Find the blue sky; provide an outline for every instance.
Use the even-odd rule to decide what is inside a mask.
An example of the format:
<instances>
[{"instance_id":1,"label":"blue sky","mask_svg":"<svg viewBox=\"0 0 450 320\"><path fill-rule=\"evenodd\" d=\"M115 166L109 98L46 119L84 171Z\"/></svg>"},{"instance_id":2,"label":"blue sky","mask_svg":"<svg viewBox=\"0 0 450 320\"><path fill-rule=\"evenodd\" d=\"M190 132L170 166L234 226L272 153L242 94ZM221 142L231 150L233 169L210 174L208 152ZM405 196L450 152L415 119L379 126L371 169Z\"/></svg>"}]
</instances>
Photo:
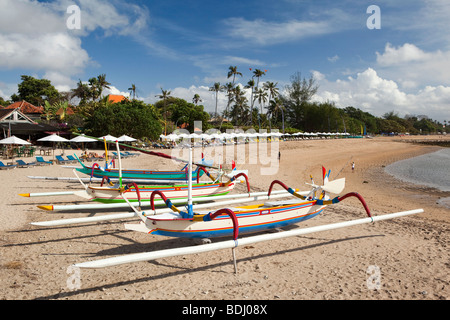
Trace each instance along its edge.
<instances>
[{"instance_id":1,"label":"blue sky","mask_svg":"<svg viewBox=\"0 0 450 320\"><path fill-rule=\"evenodd\" d=\"M52 1L0 0L0 96L7 98L16 91L22 74L49 79L60 91L74 88L79 79L85 81L104 72L112 86L111 92L128 94L128 89L133 82L138 90L138 97L149 103L154 102L161 87L174 95L190 101L196 92L200 95L207 111L213 111L215 104L214 95L207 90L215 81L226 84L228 67L236 65L243 76L235 81L245 85L252 75L249 68L267 70L266 75L260 80L277 82L281 93L295 71L306 77L314 75L320 87L314 101L334 101L338 107L354 106L378 116L390 111L398 112L402 116L406 114L427 115L436 120L450 120L450 38L447 21L450 14L450 4L447 0L353 1L260 0L256 1L186 1L56 0ZM80 29L74 30L68 28L66 22L71 17L66 8L76 4L80 9ZM381 29L369 29L366 23L371 14L366 11L370 5L379 6ZM219 101L219 110L223 109L226 104L224 94ZM25 25L16 22L27 21Z\"/></svg>"}]
</instances>

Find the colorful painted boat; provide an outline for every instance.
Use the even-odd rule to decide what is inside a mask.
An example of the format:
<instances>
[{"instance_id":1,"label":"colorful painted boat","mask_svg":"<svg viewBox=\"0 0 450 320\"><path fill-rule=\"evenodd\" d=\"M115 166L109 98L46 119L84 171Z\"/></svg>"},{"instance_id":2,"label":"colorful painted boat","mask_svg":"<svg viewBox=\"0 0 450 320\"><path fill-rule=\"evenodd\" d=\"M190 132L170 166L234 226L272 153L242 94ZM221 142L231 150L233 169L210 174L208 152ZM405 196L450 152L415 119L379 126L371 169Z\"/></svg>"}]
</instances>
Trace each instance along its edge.
<instances>
[{"instance_id":1,"label":"colorful painted boat","mask_svg":"<svg viewBox=\"0 0 450 320\"><path fill-rule=\"evenodd\" d=\"M188 185L152 186L137 186L134 184L130 184L123 188L113 187L87 186L86 192L91 199L92 200L103 203L121 203L125 202L122 196L123 193L130 202L146 201L150 201L150 197L153 192L159 190L163 192L168 198L173 200L178 199L186 199L188 195ZM233 190L235 186L235 182L234 179L224 183L220 182L216 183L200 183L192 185L192 198L217 196L227 194Z\"/></svg>"},{"instance_id":2,"label":"colorful painted boat","mask_svg":"<svg viewBox=\"0 0 450 320\"><path fill-rule=\"evenodd\" d=\"M174 211L154 216L148 216L143 219L140 224L127 224L126 228L131 230L166 236L196 238L209 238L233 235L236 240L239 234L256 232L264 230L283 227L304 221L315 217L321 213L327 205L337 203L351 196L357 197L364 206L369 217L371 217L370 212L362 197L355 193L351 193L330 200L322 191L317 199L314 195L317 191L331 190L336 191L342 191L345 184L345 178L330 183L329 188L325 185L314 187L309 196L304 197L277 180L273 181L270 187L268 195L269 197L274 184L279 184L294 196L301 199L292 199L247 206L240 206L233 208L225 208L214 212L202 213L192 213L180 211L173 206L170 200L160 190L152 193L151 202L157 196L161 196L168 207Z\"/></svg>"},{"instance_id":3,"label":"colorful painted boat","mask_svg":"<svg viewBox=\"0 0 450 320\"><path fill-rule=\"evenodd\" d=\"M169 171L136 170L130 169L122 169L121 177L125 180L130 180L137 181L141 180L164 181L170 180L177 181L188 181L188 175L187 170ZM76 168L77 171L92 177L100 178L119 179L120 175L119 169L109 168L104 168L95 163L91 166L87 166L80 162L83 168ZM191 173L191 178L196 180L198 168ZM198 172L199 177L203 176L203 171Z\"/></svg>"}]
</instances>

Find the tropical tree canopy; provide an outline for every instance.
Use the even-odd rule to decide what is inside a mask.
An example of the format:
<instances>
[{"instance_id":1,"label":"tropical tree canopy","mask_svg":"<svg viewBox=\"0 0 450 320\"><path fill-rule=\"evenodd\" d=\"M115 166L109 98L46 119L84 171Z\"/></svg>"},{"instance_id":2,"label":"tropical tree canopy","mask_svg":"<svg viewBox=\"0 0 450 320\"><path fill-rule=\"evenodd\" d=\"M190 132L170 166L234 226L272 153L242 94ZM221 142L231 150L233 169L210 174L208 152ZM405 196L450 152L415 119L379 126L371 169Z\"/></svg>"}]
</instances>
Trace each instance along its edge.
<instances>
[{"instance_id":1,"label":"tropical tree canopy","mask_svg":"<svg viewBox=\"0 0 450 320\"><path fill-rule=\"evenodd\" d=\"M91 117L86 120L85 128L88 135L99 136L107 134L111 134L115 136L119 136L125 134L129 135L137 139L148 138L157 140L162 131L162 127L159 118L159 114L155 107L139 100L125 101L107 106L101 106L94 111Z\"/></svg>"}]
</instances>

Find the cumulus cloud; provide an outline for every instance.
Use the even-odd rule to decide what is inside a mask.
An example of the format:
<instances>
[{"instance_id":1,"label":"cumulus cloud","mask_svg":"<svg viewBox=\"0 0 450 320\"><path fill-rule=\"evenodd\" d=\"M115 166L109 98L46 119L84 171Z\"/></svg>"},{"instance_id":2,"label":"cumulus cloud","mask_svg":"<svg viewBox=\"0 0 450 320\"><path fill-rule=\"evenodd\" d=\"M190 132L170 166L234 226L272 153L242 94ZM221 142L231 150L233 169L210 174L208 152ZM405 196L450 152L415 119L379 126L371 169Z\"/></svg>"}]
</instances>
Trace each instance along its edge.
<instances>
[{"instance_id":1,"label":"cumulus cloud","mask_svg":"<svg viewBox=\"0 0 450 320\"><path fill-rule=\"evenodd\" d=\"M0 70L29 70L33 72L40 72L53 83L58 90L66 91L76 83L72 78L80 74L90 65L96 64L82 46L82 38L97 29L103 30L106 37L113 34L124 35L129 35L137 32L146 25L148 18L148 10L131 4L125 5L119 9L115 5L116 1L92 0L59 0L52 2L42 2L30 0L1 0L0 5ZM67 8L74 4L79 6L81 11L81 19L80 30L68 30L66 23L68 17ZM14 92L2 92L9 96Z\"/></svg>"},{"instance_id":2,"label":"cumulus cloud","mask_svg":"<svg viewBox=\"0 0 450 320\"><path fill-rule=\"evenodd\" d=\"M385 79L379 76L377 72L373 68L369 68L362 72L357 73L356 77L349 77L343 80L329 81L320 73L321 77L318 82L320 86L319 90L314 99L319 102L330 101L335 102L338 107L354 106L377 116L381 116L387 112L394 111L403 116L407 114L424 114L436 120L442 120L450 118L450 109L448 108L450 101L450 87L442 86L427 86L412 93L408 93L402 90L394 80Z\"/></svg>"},{"instance_id":3,"label":"cumulus cloud","mask_svg":"<svg viewBox=\"0 0 450 320\"><path fill-rule=\"evenodd\" d=\"M439 50L432 52L427 52L421 49L414 44L406 43L398 47L394 47L388 42L383 53L376 52L377 71L385 77L391 78L398 82L404 89L417 89L430 84L435 85L450 85L450 79L448 76L448 70L450 70L450 51L443 51Z\"/></svg>"}]
</instances>

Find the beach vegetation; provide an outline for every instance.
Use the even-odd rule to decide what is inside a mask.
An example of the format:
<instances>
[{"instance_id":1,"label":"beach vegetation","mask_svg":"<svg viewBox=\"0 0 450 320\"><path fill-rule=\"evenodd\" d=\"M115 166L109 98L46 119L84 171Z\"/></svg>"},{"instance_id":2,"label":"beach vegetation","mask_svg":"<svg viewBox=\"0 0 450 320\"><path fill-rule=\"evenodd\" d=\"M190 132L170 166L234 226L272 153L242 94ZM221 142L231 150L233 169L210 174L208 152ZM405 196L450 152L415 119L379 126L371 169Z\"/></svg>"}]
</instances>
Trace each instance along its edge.
<instances>
[{"instance_id":1,"label":"beach vegetation","mask_svg":"<svg viewBox=\"0 0 450 320\"><path fill-rule=\"evenodd\" d=\"M251 77L244 86L236 81L244 76L236 66L230 66L226 74L230 82L223 85L218 82L213 83L209 90L215 93L215 105L205 107L199 94L195 94L190 102L172 95L172 91L161 88L161 93L155 96L160 99L153 106L137 99L135 83L128 89L132 98L116 103L104 95L105 89L110 88L112 84L106 80L106 74L101 74L86 81L79 80L76 87L67 92L60 92L46 79L37 79L31 76L23 75L18 86L18 91L7 100L0 98L0 105L7 106L13 102L24 100L43 109L42 121L76 132L100 136L107 133L121 135L125 133L136 138L147 138L158 140L161 133L167 134L180 127L193 133L195 121L202 121L202 131L213 128L223 131L230 129L278 130L285 133L308 132L346 132L354 135L369 134L421 134L450 133L446 119L443 124L424 115L407 115L401 118L395 110L378 117L362 110L357 106L337 107L333 101L316 102L314 97L320 87L313 75L304 78L300 72L295 72L290 78L290 83L280 88L277 82L263 81L267 75L267 70L255 69L250 68ZM219 107L219 98L221 94L226 96L226 106ZM205 111L206 107L214 111L209 114Z\"/></svg>"},{"instance_id":2,"label":"beach vegetation","mask_svg":"<svg viewBox=\"0 0 450 320\"><path fill-rule=\"evenodd\" d=\"M130 101L126 100L108 106L103 104L96 108L91 116L86 118L84 129L87 135L98 136L109 134L120 136L125 132L129 135L138 139L146 137L154 140L158 139L162 129L159 112L154 106L135 99Z\"/></svg>"},{"instance_id":3,"label":"beach vegetation","mask_svg":"<svg viewBox=\"0 0 450 320\"><path fill-rule=\"evenodd\" d=\"M21 78L22 82L18 84L18 94L14 94L10 97L13 102L22 101L24 100L36 106L42 106L47 99L51 103L61 101L61 95L56 88L52 85L50 80L44 79L37 79L31 76L26 75L22 75Z\"/></svg>"}]
</instances>

